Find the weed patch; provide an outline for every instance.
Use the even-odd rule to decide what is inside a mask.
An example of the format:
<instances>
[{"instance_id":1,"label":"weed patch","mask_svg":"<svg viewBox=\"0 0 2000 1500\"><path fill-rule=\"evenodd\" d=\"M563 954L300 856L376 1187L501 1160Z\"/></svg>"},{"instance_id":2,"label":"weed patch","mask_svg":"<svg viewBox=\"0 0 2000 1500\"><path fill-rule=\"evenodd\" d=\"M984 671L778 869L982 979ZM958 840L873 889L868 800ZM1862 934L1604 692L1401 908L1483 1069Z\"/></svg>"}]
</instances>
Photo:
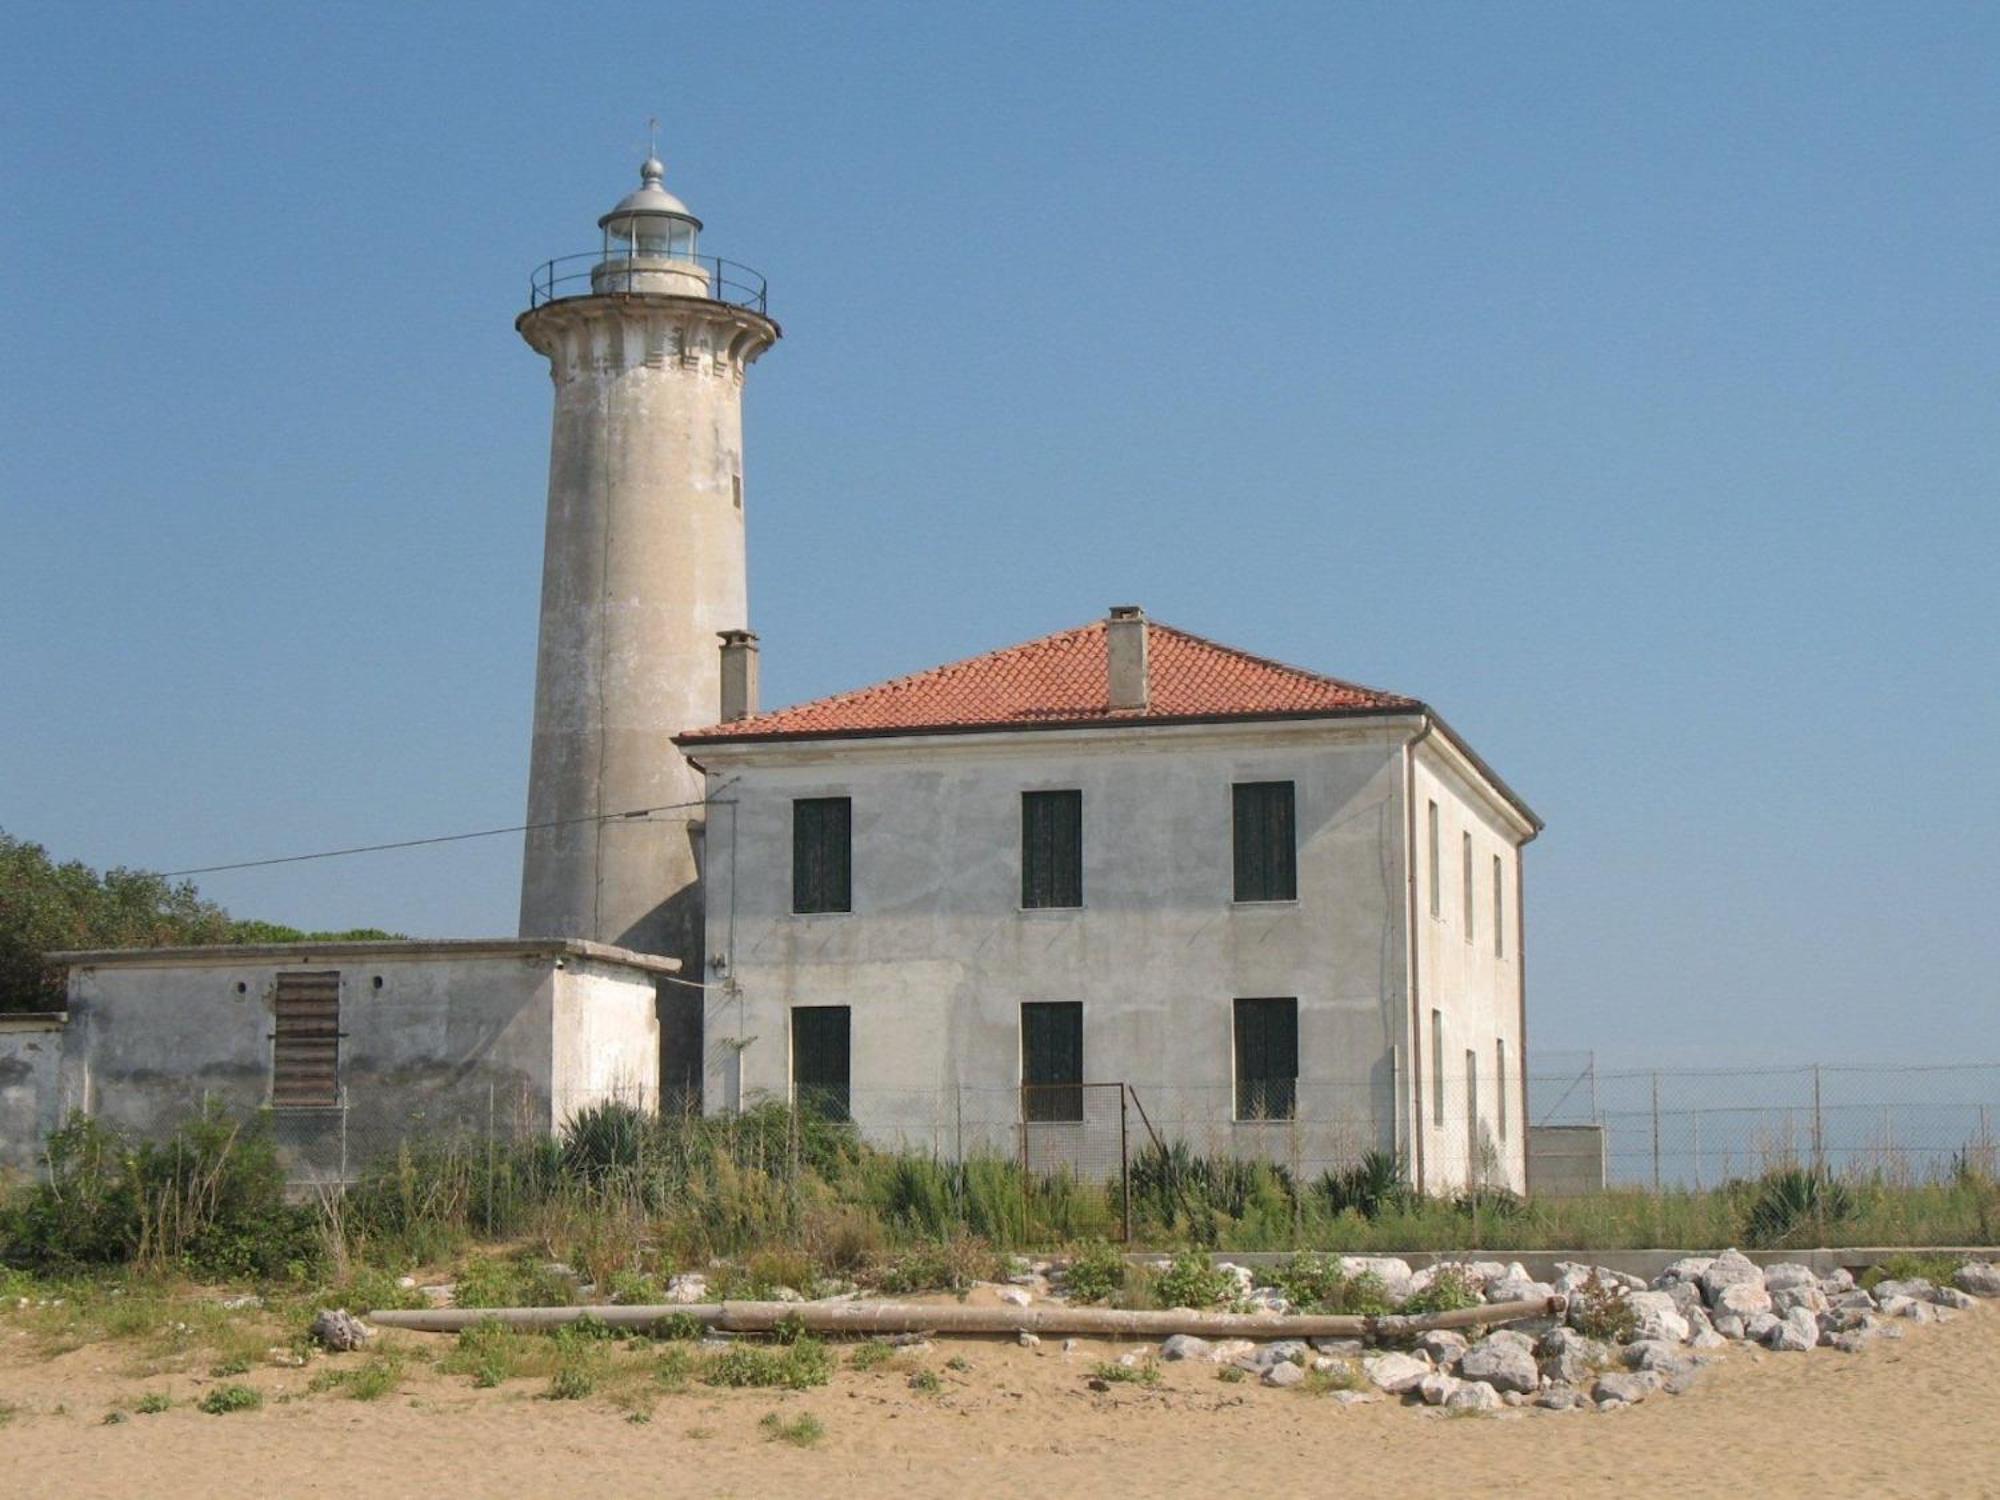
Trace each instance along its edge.
<instances>
[{"instance_id":1,"label":"weed patch","mask_svg":"<svg viewBox=\"0 0 2000 1500\"><path fill-rule=\"evenodd\" d=\"M762 1416L759 1424L768 1440L777 1441L800 1447L810 1447L824 1436L824 1425L810 1413L802 1413L789 1420L784 1420L774 1411Z\"/></svg>"},{"instance_id":2,"label":"weed patch","mask_svg":"<svg viewBox=\"0 0 2000 1500\"><path fill-rule=\"evenodd\" d=\"M203 1413L215 1415L258 1409L264 1404L262 1394L254 1388L240 1384L229 1384L214 1388L205 1394L197 1405Z\"/></svg>"}]
</instances>

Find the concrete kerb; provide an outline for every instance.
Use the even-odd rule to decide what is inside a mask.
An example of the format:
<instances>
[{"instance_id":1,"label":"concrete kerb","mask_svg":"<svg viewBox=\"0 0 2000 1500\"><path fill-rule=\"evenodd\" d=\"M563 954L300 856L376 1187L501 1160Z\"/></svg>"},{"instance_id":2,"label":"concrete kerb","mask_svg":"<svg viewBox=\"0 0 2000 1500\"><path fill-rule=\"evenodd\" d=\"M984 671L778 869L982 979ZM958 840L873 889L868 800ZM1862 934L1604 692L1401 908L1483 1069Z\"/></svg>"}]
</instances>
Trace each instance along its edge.
<instances>
[{"instance_id":1,"label":"concrete kerb","mask_svg":"<svg viewBox=\"0 0 2000 1500\"><path fill-rule=\"evenodd\" d=\"M1693 1256L1719 1253L1723 1246L1694 1249L1655 1248L1630 1250L1524 1250L1492 1248L1451 1251L1349 1250L1325 1252L1332 1255L1401 1259L1416 1271L1435 1264L1483 1261L1518 1262L1536 1280L1554 1280L1558 1262L1600 1267L1653 1281L1673 1262ZM1778 1250L1751 1250L1740 1252L1759 1266L1783 1263L1804 1265L1819 1277L1842 1268L1855 1274L1899 1256L1935 1257L2000 1263L2000 1246L1874 1246ZM1298 1252L1290 1251L1211 1252L1213 1263L1229 1262L1254 1270L1284 1266ZM1125 1258L1131 1262L1152 1262L1171 1255L1171 1251L1129 1252Z\"/></svg>"}]
</instances>

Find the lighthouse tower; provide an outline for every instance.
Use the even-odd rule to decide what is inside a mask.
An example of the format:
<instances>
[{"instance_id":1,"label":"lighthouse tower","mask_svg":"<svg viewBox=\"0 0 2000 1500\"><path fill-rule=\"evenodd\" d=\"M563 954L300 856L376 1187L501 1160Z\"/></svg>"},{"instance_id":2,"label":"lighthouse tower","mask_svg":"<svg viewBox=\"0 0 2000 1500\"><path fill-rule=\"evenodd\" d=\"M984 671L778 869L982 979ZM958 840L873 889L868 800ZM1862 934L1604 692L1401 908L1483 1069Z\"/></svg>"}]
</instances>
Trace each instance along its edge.
<instances>
[{"instance_id":1,"label":"lighthouse tower","mask_svg":"<svg viewBox=\"0 0 2000 1500\"><path fill-rule=\"evenodd\" d=\"M600 247L544 265L516 328L551 367L554 409L520 928L523 937L579 937L682 958L685 973L698 974L702 931L697 861L702 783L670 741L673 734L720 718L720 633L747 627L741 396L746 370L781 334L766 312L762 277L699 252L700 222L663 186L664 166L650 157L641 168L641 185L600 220Z\"/></svg>"}]
</instances>

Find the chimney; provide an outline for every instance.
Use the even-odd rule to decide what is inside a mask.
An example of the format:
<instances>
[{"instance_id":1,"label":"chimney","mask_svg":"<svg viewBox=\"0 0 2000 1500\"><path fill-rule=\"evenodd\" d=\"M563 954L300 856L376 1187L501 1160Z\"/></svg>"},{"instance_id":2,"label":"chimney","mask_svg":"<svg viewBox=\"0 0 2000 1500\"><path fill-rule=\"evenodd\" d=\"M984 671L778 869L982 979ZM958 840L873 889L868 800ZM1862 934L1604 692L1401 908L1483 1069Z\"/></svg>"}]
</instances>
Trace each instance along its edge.
<instances>
[{"instance_id":1,"label":"chimney","mask_svg":"<svg viewBox=\"0 0 2000 1500\"><path fill-rule=\"evenodd\" d=\"M720 720L725 724L753 717L758 711L759 665L758 636L747 630L728 630L721 632Z\"/></svg>"},{"instance_id":2,"label":"chimney","mask_svg":"<svg viewBox=\"0 0 2000 1500\"><path fill-rule=\"evenodd\" d=\"M1145 710L1149 705L1148 628L1143 610L1137 605L1116 605L1111 607L1107 626L1107 648L1110 707L1116 710Z\"/></svg>"}]
</instances>

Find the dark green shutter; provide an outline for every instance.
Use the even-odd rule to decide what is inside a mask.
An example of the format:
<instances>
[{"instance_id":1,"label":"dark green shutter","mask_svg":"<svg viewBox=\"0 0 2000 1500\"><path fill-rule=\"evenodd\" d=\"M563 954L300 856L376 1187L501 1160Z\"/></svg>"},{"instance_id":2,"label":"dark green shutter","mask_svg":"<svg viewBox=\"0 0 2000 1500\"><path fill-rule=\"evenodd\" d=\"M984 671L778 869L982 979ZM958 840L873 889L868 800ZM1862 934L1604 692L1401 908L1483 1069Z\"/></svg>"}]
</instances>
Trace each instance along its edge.
<instances>
[{"instance_id":1,"label":"dark green shutter","mask_svg":"<svg viewBox=\"0 0 2000 1500\"><path fill-rule=\"evenodd\" d=\"M1037 1002L1022 1004L1024 1118L1031 1122L1077 1122L1083 1120L1082 1079L1082 1004L1074 1002Z\"/></svg>"},{"instance_id":2,"label":"dark green shutter","mask_svg":"<svg viewBox=\"0 0 2000 1500\"><path fill-rule=\"evenodd\" d=\"M850 1008L845 1006L796 1007L791 1011L793 1085L796 1103L800 1110L829 1120L844 1121L850 1118Z\"/></svg>"},{"instance_id":3,"label":"dark green shutter","mask_svg":"<svg viewBox=\"0 0 2000 1500\"><path fill-rule=\"evenodd\" d=\"M793 802L794 864L793 911L799 913L851 911L851 801L846 797L798 799Z\"/></svg>"},{"instance_id":4,"label":"dark green shutter","mask_svg":"<svg viewBox=\"0 0 2000 1500\"><path fill-rule=\"evenodd\" d=\"M1022 904L1024 908L1073 908L1082 906L1081 790L1025 792L1022 797Z\"/></svg>"},{"instance_id":5,"label":"dark green shutter","mask_svg":"<svg viewBox=\"0 0 2000 1500\"><path fill-rule=\"evenodd\" d=\"M1234 898L1238 901L1291 901L1297 898L1294 785L1291 781L1236 783L1233 788Z\"/></svg>"},{"instance_id":6,"label":"dark green shutter","mask_svg":"<svg viewBox=\"0 0 2000 1500\"><path fill-rule=\"evenodd\" d=\"M1234 1009L1237 1115L1241 1119L1288 1119L1294 1117L1298 1063L1297 1002L1295 998L1237 999Z\"/></svg>"}]
</instances>

